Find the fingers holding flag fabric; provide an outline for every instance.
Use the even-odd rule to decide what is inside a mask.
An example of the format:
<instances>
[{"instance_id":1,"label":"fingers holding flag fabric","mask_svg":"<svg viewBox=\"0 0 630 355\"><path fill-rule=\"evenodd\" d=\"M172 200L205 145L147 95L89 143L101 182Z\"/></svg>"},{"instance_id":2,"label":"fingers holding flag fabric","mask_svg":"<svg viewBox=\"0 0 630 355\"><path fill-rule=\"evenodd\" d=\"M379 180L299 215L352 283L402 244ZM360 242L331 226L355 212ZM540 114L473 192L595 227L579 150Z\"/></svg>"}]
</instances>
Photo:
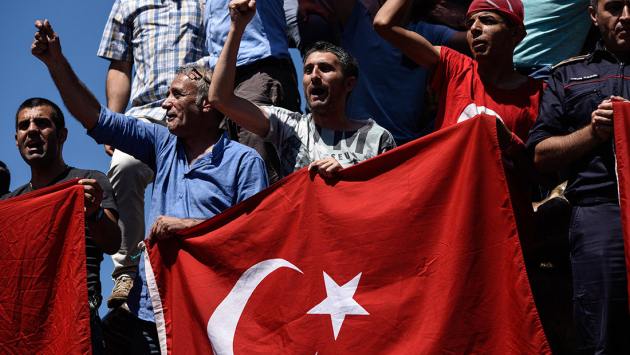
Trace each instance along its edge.
<instances>
[{"instance_id":1,"label":"fingers holding flag fabric","mask_svg":"<svg viewBox=\"0 0 630 355\"><path fill-rule=\"evenodd\" d=\"M259 353L348 354L367 353L390 354L415 354L419 353L550 354L528 283L496 133L496 118L484 116L470 119L340 172L340 180L332 186L323 179L312 179L306 169L297 172L280 184L181 235L147 248L156 286L156 297L163 305L163 333L168 353L185 353L192 343L198 353L215 351L219 354ZM261 270L252 266L273 259L283 259L301 271L272 267ZM239 326L199 327L222 317ZM240 310L237 321L233 315L219 316L227 303Z\"/></svg>"}]
</instances>

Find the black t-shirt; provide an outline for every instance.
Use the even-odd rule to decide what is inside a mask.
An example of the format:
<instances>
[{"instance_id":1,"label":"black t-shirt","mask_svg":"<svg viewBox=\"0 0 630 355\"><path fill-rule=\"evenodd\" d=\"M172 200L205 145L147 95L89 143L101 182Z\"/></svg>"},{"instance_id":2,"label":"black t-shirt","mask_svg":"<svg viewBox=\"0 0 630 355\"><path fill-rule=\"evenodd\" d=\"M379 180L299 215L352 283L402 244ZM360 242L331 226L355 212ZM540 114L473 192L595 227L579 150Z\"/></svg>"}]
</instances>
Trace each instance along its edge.
<instances>
[{"instance_id":1,"label":"black t-shirt","mask_svg":"<svg viewBox=\"0 0 630 355\"><path fill-rule=\"evenodd\" d=\"M87 277L88 293L88 298L97 300L97 308L100 307L102 299L100 277L100 265L103 260L103 253L94 243L90 235L86 221L85 229ZM104 209L108 209L117 217L118 215L115 197L112 187L108 179L103 173L93 170L85 170L68 167L67 169L50 182L50 186L77 178L87 178L97 180L104 191L102 205ZM4 200L34 191L29 183L18 188L12 192L3 196L0 200Z\"/></svg>"}]
</instances>

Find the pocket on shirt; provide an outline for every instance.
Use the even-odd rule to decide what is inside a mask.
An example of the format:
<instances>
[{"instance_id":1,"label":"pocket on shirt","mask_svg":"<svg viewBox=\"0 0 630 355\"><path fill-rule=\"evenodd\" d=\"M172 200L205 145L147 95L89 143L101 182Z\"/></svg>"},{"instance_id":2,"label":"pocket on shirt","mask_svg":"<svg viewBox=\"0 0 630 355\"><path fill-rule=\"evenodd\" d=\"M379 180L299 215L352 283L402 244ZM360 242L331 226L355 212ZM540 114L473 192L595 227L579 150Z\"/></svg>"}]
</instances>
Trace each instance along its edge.
<instances>
[{"instance_id":1,"label":"pocket on shirt","mask_svg":"<svg viewBox=\"0 0 630 355\"><path fill-rule=\"evenodd\" d=\"M589 123L591 119L591 114L603 100L600 88L598 83L586 83L584 84L578 84L570 86L565 89L565 107L567 116L576 120L574 124L578 125L573 129L578 129Z\"/></svg>"}]
</instances>

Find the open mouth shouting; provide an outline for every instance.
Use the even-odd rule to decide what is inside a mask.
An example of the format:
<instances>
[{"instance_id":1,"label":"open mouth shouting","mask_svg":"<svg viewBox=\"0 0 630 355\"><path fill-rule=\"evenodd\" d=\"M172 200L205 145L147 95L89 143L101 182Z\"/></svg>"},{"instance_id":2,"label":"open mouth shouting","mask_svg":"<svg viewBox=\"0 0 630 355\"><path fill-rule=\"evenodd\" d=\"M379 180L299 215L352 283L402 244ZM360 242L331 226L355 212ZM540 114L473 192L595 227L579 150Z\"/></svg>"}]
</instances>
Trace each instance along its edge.
<instances>
[{"instance_id":1,"label":"open mouth shouting","mask_svg":"<svg viewBox=\"0 0 630 355\"><path fill-rule=\"evenodd\" d=\"M28 153L35 153L42 152L43 150L44 143L42 141L36 140L28 140L25 145Z\"/></svg>"},{"instance_id":2,"label":"open mouth shouting","mask_svg":"<svg viewBox=\"0 0 630 355\"><path fill-rule=\"evenodd\" d=\"M472 43L472 48L474 52L484 52L487 48L487 42L483 40L478 39L474 39Z\"/></svg>"},{"instance_id":3,"label":"open mouth shouting","mask_svg":"<svg viewBox=\"0 0 630 355\"><path fill-rule=\"evenodd\" d=\"M318 100L320 101L326 98L328 91L323 87L313 87L310 92L311 92L311 96L312 100Z\"/></svg>"}]
</instances>

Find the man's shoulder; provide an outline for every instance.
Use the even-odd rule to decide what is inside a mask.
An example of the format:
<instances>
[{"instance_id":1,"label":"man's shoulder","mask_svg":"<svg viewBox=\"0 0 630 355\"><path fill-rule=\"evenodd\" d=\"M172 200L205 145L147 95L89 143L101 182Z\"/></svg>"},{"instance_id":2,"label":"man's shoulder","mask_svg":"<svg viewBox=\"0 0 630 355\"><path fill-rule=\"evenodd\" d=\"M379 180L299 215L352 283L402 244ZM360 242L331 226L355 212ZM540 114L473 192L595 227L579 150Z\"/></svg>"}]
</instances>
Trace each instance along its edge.
<instances>
[{"instance_id":1,"label":"man's shoulder","mask_svg":"<svg viewBox=\"0 0 630 355\"><path fill-rule=\"evenodd\" d=\"M272 114L280 118L282 117L291 118L295 120L301 120L303 116L307 120L309 116L310 118L310 114L303 114L299 112L292 111L281 107L275 106L261 106L267 113L268 115Z\"/></svg>"},{"instance_id":2,"label":"man's shoulder","mask_svg":"<svg viewBox=\"0 0 630 355\"><path fill-rule=\"evenodd\" d=\"M84 178L97 180L98 182L105 191L114 191L109 180L106 175L102 172L97 170L83 169L76 168L74 167L70 167L66 176L61 180L54 183L56 184L62 182L71 180L77 178Z\"/></svg>"},{"instance_id":3,"label":"man's shoulder","mask_svg":"<svg viewBox=\"0 0 630 355\"><path fill-rule=\"evenodd\" d=\"M587 84L595 80L601 79L602 74L610 71L609 66L603 66L597 63L597 61L593 60L593 54L588 54L570 58L559 63L552 67L549 82L555 82L556 87L567 87L576 84Z\"/></svg>"},{"instance_id":4,"label":"man's shoulder","mask_svg":"<svg viewBox=\"0 0 630 355\"><path fill-rule=\"evenodd\" d=\"M19 196L29 192L34 191L30 187L30 183L26 183L28 184L23 185L11 192L6 194L1 197L0 196L0 201Z\"/></svg>"},{"instance_id":5,"label":"man's shoulder","mask_svg":"<svg viewBox=\"0 0 630 355\"><path fill-rule=\"evenodd\" d=\"M578 65L583 62L592 55L588 54L585 54L587 55L582 55L570 58L567 59L553 66L552 65L552 70L555 70L559 68L568 66L573 65Z\"/></svg>"},{"instance_id":6,"label":"man's shoulder","mask_svg":"<svg viewBox=\"0 0 630 355\"><path fill-rule=\"evenodd\" d=\"M231 140L226 144L225 151L229 153L232 158L238 158L242 157L248 159L262 159L258 153L252 148L235 141Z\"/></svg>"},{"instance_id":7,"label":"man's shoulder","mask_svg":"<svg viewBox=\"0 0 630 355\"><path fill-rule=\"evenodd\" d=\"M440 61L446 63L449 68L454 68L450 70L469 70L473 68L476 61L470 57L463 54L453 49L446 46L441 46L441 50Z\"/></svg>"},{"instance_id":8,"label":"man's shoulder","mask_svg":"<svg viewBox=\"0 0 630 355\"><path fill-rule=\"evenodd\" d=\"M98 170L82 169L71 167L68 172L68 174L64 181L70 180L76 178L107 178L105 174ZM61 180L57 183L62 182Z\"/></svg>"},{"instance_id":9,"label":"man's shoulder","mask_svg":"<svg viewBox=\"0 0 630 355\"><path fill-rule=\"evenodd\" d=\"M367 130L371 133L377 135L381 137L381 141L389 141L394 142L394 139L392 134L385 128L381 126L372 119L370 119L372 118L368 119L366 125L364 126L366 130Z\"/></svg>"}]
</instances>

